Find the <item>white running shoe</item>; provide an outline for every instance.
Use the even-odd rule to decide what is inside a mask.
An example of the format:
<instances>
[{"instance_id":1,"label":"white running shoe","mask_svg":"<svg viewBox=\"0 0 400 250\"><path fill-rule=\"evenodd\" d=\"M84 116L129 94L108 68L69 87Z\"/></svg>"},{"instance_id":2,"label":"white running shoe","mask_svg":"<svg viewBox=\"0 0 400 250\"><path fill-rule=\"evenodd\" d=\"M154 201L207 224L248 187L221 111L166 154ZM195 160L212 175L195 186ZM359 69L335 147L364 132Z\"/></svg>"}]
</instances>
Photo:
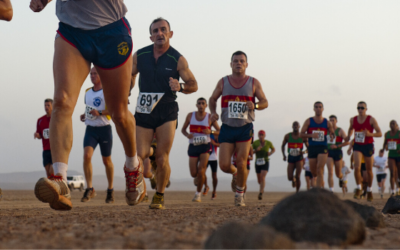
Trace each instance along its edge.
<instances>
[{"instance_id":1,"label":"white running shoe","mask_svg":"<svg viewBox=\"0 0 400 250\"><path fill-rule=\"evenodd\" d=\"M235 206L245 206L244 200L244 196L235 196Z\"/></svg>"},{"instance_id":2,"label":"white running shoe","mask_svg":"<svg viewBox=\"0 0 400 250\"><path fill-rule=\"evenodd\" d=\"M146 187L143 176L143 164L140 164L137 170L135 171L130 171L125 166L124 168L126 183L125 197L127 204L131 206L139 204L143 199L145 196L146 191Z\"/></svg>"},{"instance_id":3,"label":"white running shoe","mask_svg":"<svg viewBox=\"0 0 400 250\"><path fill-rule=\"evenodd\" d=\"M195 194L194 198L191 200L194 202L201 202L201 193L197 194Z\"/></svg>"}]
</instances>

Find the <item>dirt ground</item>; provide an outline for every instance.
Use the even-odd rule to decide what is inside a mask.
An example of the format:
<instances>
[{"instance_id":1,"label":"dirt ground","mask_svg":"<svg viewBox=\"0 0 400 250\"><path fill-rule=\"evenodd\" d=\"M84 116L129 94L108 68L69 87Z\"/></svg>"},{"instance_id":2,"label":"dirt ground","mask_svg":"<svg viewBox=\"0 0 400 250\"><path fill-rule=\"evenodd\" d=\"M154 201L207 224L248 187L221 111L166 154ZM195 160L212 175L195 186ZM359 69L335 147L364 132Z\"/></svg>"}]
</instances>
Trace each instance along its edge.
<instances>
[{"instance_id":1,"label":"dirt ground","mask_svg":"<svg viewBox=\"0 0 400 250\"><path fill-rule=\"evenodd\" d=\"M210 193L202 199L202 203L195 203L191 202L194 192L166 192L166 210L148 210L149 201L133 208L125 204L124 192L115 192L115 203L110 205L104 202L106 195L105 191L98 191L97 197L86 203L79 202L83 193L76 191L72 192L74 209L67 212L58 212L49 208L48 204L37 201L32 191L13 191L3 190L3 199L0 203L0 248L10 249L43 248L131 248L202 248L204 242L214 229L230 220L240 220L255 224L271 210L275 204L290 193L265 193L263 201L257 201L257 193L248 193L246 199L246 207L233 207L233 193L219 193L215 201L210 200ZM383 229L375 230L367 229L367 240L361 245L353 246L349 248L369 248L373 249L394 248L400 248L400 215L390 215L385 217L388 227ZM297 243L297 248L329 248L326 244ZM382 200L377 198L371 204L381 211L388 197ZM364 199L359 203L368 203ZM350 193L346 198L351 198ZM149 193L150 199L153 193Z\"/></svg>"}]
</instances>

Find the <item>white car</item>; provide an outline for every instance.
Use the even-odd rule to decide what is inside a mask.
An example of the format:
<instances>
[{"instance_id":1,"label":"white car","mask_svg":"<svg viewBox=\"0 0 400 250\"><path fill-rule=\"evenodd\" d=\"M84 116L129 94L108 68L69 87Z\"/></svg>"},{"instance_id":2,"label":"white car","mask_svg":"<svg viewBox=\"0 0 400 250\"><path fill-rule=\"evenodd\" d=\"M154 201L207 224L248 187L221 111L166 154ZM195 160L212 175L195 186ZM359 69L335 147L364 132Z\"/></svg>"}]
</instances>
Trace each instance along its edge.
<instances>
[{"instance_id":1,"label":"white car","mask_svg":"<svg viewBox=\"0 0 400 250\"><path fill-rule=\"evenodd\" d=\"M71 191L73 191L75 189L80 189L78 190L82 191L84 190L85 182L84 177L81 175L76 175L74 176L67 176L67 183Z\"/></svg>"}]
</instances>

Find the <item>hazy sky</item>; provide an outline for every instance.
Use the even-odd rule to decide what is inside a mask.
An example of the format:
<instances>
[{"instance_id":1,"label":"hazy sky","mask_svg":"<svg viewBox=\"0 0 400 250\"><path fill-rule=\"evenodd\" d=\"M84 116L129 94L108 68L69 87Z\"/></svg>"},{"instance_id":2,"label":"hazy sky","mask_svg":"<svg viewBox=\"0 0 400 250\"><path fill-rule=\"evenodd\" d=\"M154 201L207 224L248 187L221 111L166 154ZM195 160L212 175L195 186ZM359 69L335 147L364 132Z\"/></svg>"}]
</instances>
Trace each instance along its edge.
<instances>
[{"instance_id":1,"label":"hazy sky","mask_svg":"<svg viewBox=\"0 0 400 250\"><path fill-rule=\"evenodd\" d=\"M174 36L171 41L172 46L185 56L199 84L199 91L190 95L178 94L179 111L179 124L170 158L173 178L190 178L187 152L188 140L181 134L180 130L187 113L195 110L195 100L199 97L209 98L218 80L231 72L229 64L231 54L238 49L247 52L249 65L247 73L261 82L270 105L268 109L256 112L255 130L264 129L268 139L276 146L277 152L271 157L269 177L286 174L286 163L282 161L280 146L286 132L290 132L292 122L296 120L303 124L304 120L313 115L313 103L318 100L324 102L326 118L332 114L338 115L338 125L348 130L349 118L357 114L356 103L361 100L368 102L368 112L377 118L383 132L388 131L390 119L399 119L398 80L400 76L400 28L400 1L342 1L256 0L238 1L234 0L170 1L143 1L125 0L128 9L127 18L131 25L135 51L150 44L148 26L154 18L161 16L170 21ZM55 0L41 13L33 13L29 8L29 0L13 1L14 17L11 23L0 22L0 81L2 88L0 95L2 114L0 118L0 148L1 156L0 173L43 170L41 141L33 139L37 119L44 115L43 100L53 96L53 81L52 66L54 38L59 23L55 15ZM92 86L89 77L84 85L73 116L74 142L69 163L69 169L82 171L84 124L78 120L84 109L84 89ZM115 174L121 176L125 158L121 143L113 125L114 135L113 159L115 166ZM98 148L94 156L94 174L104 174ZM136 85L131 97L130 111L134 111L138 90ZM376 139L376 149L381 147L383 139ZM250 180L255 178L253 162ZM219 170L219 177L229 177L224 174ZM349 162L347 155L344 161Z\"/></svg>"}]
</instances>

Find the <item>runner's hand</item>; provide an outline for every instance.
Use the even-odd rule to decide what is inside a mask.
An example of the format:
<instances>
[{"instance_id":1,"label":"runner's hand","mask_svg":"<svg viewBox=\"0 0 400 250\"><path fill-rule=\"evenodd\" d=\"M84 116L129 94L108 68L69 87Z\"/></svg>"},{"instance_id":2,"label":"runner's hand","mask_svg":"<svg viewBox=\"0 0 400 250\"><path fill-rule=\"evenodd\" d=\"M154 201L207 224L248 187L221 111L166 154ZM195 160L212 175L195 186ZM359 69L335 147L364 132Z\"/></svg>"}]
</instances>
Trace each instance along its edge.
<instances>
[{"instance_id":1,"label":"runner's hand","mask_svg":"<svg viewBox=\"0 0 400 250\"><path fill-rule=\"evenodd\" d=\"M286 161L286 158L287 160L286 155L283 156L283 161L287 162Z\"/></svg>"},{"instance_id":2,"label":"runner's hand","mask_svg":"<svg viewBox=\"0 0 400 250\"><path fill-rule=\"evenodd\" d=\"M81 114L83 115L80 115L80 119L83 123L85 120L85 114Z\"/></svg>"},{"instance_id":3,"label":"runner's hand","mask_svg":"<svg viewBox=\"0 0 400 250\"><path fill-rule=\"evenodd\" d=\"M98 110L91 110L89 113L94 116L100 116L100 112L99 114Z\"/></svg>"},{"instance_id":4,"label":"runner's hand","mask_svg":"<svg viewBox=\"0 0 400 250\"><path fill-rule=\"evenodd\" d=\"M319 134L317 133L313 133L312 135L311 133L311 138L315 138L315 139L319 138Z\"/></svg>"},{"instance_id":5,"label":"runner's hand","mask_svg":"<svg viewBox=\"0 0 400 250\"><path fill-rule=\"evenodd\" d=\"M247 101L246 104L248 110L254 110L255 106L254 108L254 103L250 101Z\"/></svg>"},{"instance_id":6,"label":"runner's hand","mask_svg":"<svg viewBox=\"0 0 400 250\"><path fill-rule=\"evenodd\" d=\"M365 135L365 137L371 137L374 135L371 133L366 129L363 131Z\"/></svg>"},{"instance_id":7,"label":"runner's hand","mask_svg":"<svg viewBox=\"0 0 400 250\"><path fill-rule=\"evenodd\" d=\"M330 145L331 149L337 149L337 145L331 145L331 147Z\"/></svg>"},{"instance_id":8,"label":"runner's hand","mask_svg":"<svg viewBox=\"0 0 400 250\"><path fill-rule=\"evenodd\" d=\"M345 143L346 142L350 141L350 136L349 135L344 138L345 139Z\"/></svg>"},{"instance_id":9,"label":"runner's hand","mask_svg":"<svg viewBox=\"0 0 400 250\"><path fill-rule=\"evenodd\" d=\"M41 137L39 133L34 133L34 139L41 139Z\"/></svg>"},{"instance_id":10,"label":"runner's hand","mask_svg":"<svg viewBox=\"0 0 400 250\"><path fill-rule=\"evenodd\" d=\"M30 9L34 12L39 12L43 10L45 6L43 4L41 0L31 0L30 5Z\"/></svg>"},{"instance_id":11,"label":"runner's hand","mask_svg":"<svg viewBox=\"0 0 400 250\"><path fill-rule=\"evenodd\" d=\"M180 85L178 80L177 79L173 79L171 76L169 79L169 85L172 91L179 91L180 89Z\"/></svg>"},{"instance_id":12,"label":"runner's hand","mask_svg":"<svg viewBox=\"0 0 400 250\"><path fill-rule=\"evenodd\" d=\"M218 120L219 119L219 115L215 113L212 113L211 116L211 122L214 122Z\"/></svg>"},{"instance_id":13,"label":"runner's hand","mask_svg":"<svg viewBox=\"0 0 400 250\"><path fill-rule=\"evenodd\" d=\"M350 147L347 151L347 154L350 155L351 155L351 149Z\"/></svg>"},{"instance_id":14,"label":"runner's hand","mask_svg":"<svg viewBox=\"0 0 400 250\"><path fill-rule=\"evenodd\" d=\"M211 130L209 129L204 129L203 128L202 133L207 134L211 134Z\"/></svg>"},{"instance_id":15,"label":"runner's hand","mask_svg":"<svg viewBox=\"0 0 400 250\"><path fill-rule=\"evenodd\" d=\"M333 140L334 138L334 134L330 134L330 139Z\"/></svg>"},{"instance_id":16,"label":"runner's hand","mask_svg":"<svg viewBox=\"0 0 400 250\"><path fill-rule=\"evenodd\" d=\"M257 152L261 150L262 148L261 144L260 146L258 146L256 150Z\"/></svg>"},{"instance_id":17,"label":"runner's hand","mask_svg":"<svg viewBox=\"0 0 400 250\"><path fill-rule=\"evenodd\" d=\"M187 138L189 139L193 139L194 135L193 137L193 134L188 134Z\"/></svg>"}]
</instances>

